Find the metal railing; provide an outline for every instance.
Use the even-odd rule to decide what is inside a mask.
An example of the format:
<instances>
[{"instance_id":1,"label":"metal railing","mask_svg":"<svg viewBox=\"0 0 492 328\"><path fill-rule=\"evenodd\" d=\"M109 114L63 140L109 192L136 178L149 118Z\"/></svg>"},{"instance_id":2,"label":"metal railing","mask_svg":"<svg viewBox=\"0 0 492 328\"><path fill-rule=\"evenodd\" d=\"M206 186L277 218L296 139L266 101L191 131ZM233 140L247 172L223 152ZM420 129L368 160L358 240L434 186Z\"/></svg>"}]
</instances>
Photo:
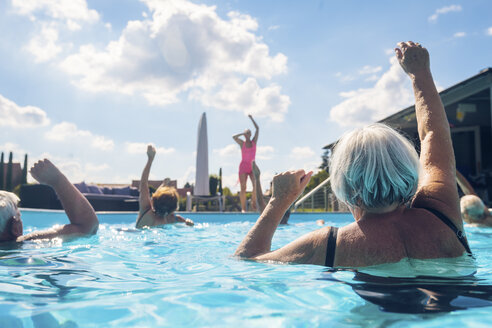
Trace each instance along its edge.
<instances>
[{"instance_id":1,"label":"metal railing","mask_svg":"<svg viewBox=\"0 0 492 328\"><path fill-rule=\"evenodd\" d=\"M329 184L330 180L329 177L294 203L293 210L295 212L300 208L304 211L326 211L324 212L332 211L337 212L341 211L343 212L348 210L343 204L339 203L335 196L331 191Z\"/></svg>"}]
</instances>

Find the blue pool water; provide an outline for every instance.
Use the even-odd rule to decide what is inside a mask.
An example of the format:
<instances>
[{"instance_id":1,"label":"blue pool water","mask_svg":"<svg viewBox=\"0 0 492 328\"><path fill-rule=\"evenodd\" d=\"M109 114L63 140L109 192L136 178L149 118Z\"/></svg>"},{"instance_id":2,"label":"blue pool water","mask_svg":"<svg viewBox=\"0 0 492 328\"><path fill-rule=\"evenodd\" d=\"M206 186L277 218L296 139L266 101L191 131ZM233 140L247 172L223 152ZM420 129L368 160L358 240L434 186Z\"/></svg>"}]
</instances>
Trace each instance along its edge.
<instances>
[{"instance_id":1,"label":"blue pool water","mask_svg":"<svg viewBox=\"0 0 492 328\"><path fill-rule=\"evenodd\" d=\"M351 271L326 272L327 268L318 266L269 264L238 260L230 256L257 218L256 214L192 214L186 215L197 223L194 228L178 224L150 230L134 231L135 214L100 214L100 227L98 235L63 243L59 241L24 243L21 249L0 251L0 327L188 327L328 327L484 327L490 324L492 317L492 252L492 228L465 227L476 258L477 269L474 277L449 282L432 279L384 281L374 281L371 276L357 275ZM291 214L290 225L279 227L272 245L276 248L318 227L315 220L324 219L328 225L342 226L352 221L351 216L342 214ZM23 211L22 215L26 232L65 223L67 219L64 213ZM403 300L405 304L413 302L415 298L426 304L431 313L400 313L391 306ZM446 311L432 313L433 304L444 297L449 306ZM427 298L422 298L421 291L429 290ZM412 299L405 299L416 293L421 293Z\"/></svg>"}]
</instances>

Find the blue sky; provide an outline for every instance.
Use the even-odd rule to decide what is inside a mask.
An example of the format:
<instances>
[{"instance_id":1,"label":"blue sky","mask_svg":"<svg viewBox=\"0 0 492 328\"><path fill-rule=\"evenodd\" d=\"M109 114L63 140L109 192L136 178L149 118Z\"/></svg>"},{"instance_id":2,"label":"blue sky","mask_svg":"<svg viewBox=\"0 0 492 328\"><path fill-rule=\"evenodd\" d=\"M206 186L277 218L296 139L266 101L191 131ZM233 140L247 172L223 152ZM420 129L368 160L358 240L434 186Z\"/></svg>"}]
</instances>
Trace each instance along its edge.
<instances>
[{"instance_id":1,"label":"blue sky","mask_svg":"<svg viewBox=\"0 0 492 328\"><path fill-rule=\"evenodd\" d=\"M266 186L276 172L297 168L314 169L321 163L322 146L335 141L345 130L379 120L411 104L412 93L410 84L394 59L393 49L398 41L415 40L429 48L433 74L439 88L446 88L467 78L492 65L492 2L485 0L463 1L320 1L250 0L246 1L84 0L2 0L0 6L0 151L12 151L18 161L28 152L31 161L45 157L52 159L73 182L128 183L139 176L146 160L145 145L152 142L159 149L151 174L152 179L174 178L181 187L186 181L193 182L198 121L202 112L207 112L210 174L223 169L225 185L236 191L240 150L230 136L252 126L246 114L252 113L260 126L257 160Z\"/></svg>"}]
</instances>

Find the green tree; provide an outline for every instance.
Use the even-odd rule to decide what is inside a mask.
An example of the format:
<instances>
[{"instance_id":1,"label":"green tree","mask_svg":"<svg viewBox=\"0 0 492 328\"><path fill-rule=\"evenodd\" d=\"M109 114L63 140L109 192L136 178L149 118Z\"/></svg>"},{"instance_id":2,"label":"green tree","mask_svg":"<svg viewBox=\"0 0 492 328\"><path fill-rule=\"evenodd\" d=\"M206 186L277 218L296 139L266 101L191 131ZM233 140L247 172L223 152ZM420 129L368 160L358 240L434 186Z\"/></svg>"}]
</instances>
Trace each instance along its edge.
<instances>
[{"instance_id":1,"label":"green tree","mask_svg":"<svg viewBox=\"0 0 492 328\"><path fill-rule=\"evenodd\" d=\"M311 179L307 185L304 193L307 193L313 189L317 186L322 182L326 180L329 176L329 173L325 170L321 170L315 174L311 177Z\"/></svg>"},{"instance_id":2,"label":"green tree","mask_svg":"<svg viewBox=\"0 0 492 328\"><path fill-rule=\"evenodd\" d=\"M12 185L12 177L13 158L13 154L11 151L9 155L9 160L7 165L6 182L6 188L4 188L8 191L12 191L13 186Z\"/></svg>"},{"instance_id":3,"label":"green tree","mask_svg":"<svg viewBox=\"0 0 492 328\"><path fill-rule=\"evenodd\" d=\"M228 187L224 187L223 190L223 194L221 195L228 196L232 196L232 192L231 191Z\"/></svg>"},{"instance_id":4,"label":"green tree","mask_svg":"<svg viewBox=\"0 0 492 328\"><path fill-rule=\"evenodd\" d=\"M27 183L27 179L28 163L28 155L26 154L25 153L24 164L22 171L22 177L21 184L25 184Z\"/></svg>"},{"instance_id":5,"label":"green tree","mask_svg":"<svg viewBox=\"0 0 492 328\"><path fill-rule=\"evenodd\" d=\"M219 184L218 191L222 196L223 192L222 177L222 168L220 168L219 171Z\"/></svg>"},{"instance_id":6,"label":"green tree","mask_svg":"<svg viewBox=\"0 0 492 328\"><path fill-rule=\"evenodd\" d=\"M319 169L324 170L328 172L329 172L329 159L331 154L331 150L329 149L325 149L321 157L322 161L321 166L320 164Z\"/></svg>"},{"instance_id":7,"label":"green tree","mask_svg":"<svg viewBox=\"0 0 492 328\"><path fill-rule=\"evenodd\" d=\"M1 155L0 164L0 190L3 190L4 188L5 183L4 182L4 154L2 151Z\"/></svg>"},{"instance_id":8,"label":"green tree","mask_svg":"<svg viewBox=\"0 0 492 328\"><path fill-rule=\"evenodd\" d=\"M217 190L219 179L217 175L213 174L209 176L209 187L210 195L214 196L217 194Z\"/></svg>"}]
</instances>

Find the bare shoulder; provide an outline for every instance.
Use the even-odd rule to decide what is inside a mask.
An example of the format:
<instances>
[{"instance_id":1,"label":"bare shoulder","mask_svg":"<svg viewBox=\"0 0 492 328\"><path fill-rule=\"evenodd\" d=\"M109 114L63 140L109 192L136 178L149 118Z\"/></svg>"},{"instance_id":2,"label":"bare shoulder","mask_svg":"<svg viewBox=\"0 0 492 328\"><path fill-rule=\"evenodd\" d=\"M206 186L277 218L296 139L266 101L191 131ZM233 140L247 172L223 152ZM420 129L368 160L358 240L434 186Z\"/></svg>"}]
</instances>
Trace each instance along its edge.
<instances>
[{"instance_id":1,"label":"bare shoulder","mask_svg":"<svg viewBox=\"0 0 492 328\"><path fill-rule=\"evenodd\" d=\"M383 219L384 223L377 219L371 219L364 221L354 222L340 229L338 233L337 244L335 256L335 266L344 267L359 267L390 262L395 262L406 256L404 245L396 228L391 219Z\"/></svg>"},{"instance_id":2,"label":"bare shoulder","mask_svg":"<svg viewBox=\"0 0 492 328\"><path fill-rule=\"evenodd\" d=\"M136 228L140 229L146 227L151 227L164 224L166 222L159 222L163 220L157 216L152 210L148 211L138 218L136 224Z\"/></svg>"},{"instance_id":3,"label":"bare shoulder","mask_svg":"<svg viewBox=\"0 0 492 328\"><path fill-rule=\"evenodd\" d=\"M435 181L437 182L430 183L420 188L412 201L411 207L415 209L420 209L433 210L441 213L452 221L454 225L461 229L463 226L460 209L459 199L457 191L456 185L450 186L443 182Z\"/></svg>"},{"instance_id":4,"label":"bare shoulder","mask_svg":"<svg viewBox=\"0 0 492 328\"><path fill-rule=\"evenodd\" d=\"M287 263L312 264L319 265L324 265L326 256L327 238L331 227L324 227L306 234L300 237L292 242L277 250L254 257L254 260L261 261L275 261Z\"/></svg>"}]
</instances>

